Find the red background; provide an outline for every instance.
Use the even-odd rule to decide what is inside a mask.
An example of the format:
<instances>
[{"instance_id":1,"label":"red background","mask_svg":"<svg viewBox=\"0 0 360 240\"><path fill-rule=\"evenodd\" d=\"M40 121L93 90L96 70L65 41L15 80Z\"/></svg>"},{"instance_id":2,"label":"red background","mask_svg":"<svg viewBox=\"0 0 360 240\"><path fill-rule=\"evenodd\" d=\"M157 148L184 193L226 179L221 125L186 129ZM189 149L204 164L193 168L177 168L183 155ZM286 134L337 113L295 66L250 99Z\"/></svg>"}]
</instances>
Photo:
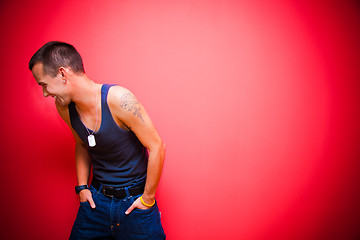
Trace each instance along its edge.
<instances>
[{"instance_id":1,"label":"red background","mask_svg":"<svg viewBox=\"0 0 360 240\"><path fill-rule=\"evenodd\" d=\"M74 192L76 181L73 152L74 146L71 133L57 114L52 98L44 99L27 66L31 55L47 41L58 40L72 43L83 57L86 71L90 78L100 83L116 83L131 89L145 106L167 146L167 152L162 179L157 193L163 224L169 240L210 239L354 239L360 236L359 175L359 80L360 4L355 1L280 1L262 0L254 1L206 0L146 1L23 1L9 1L0 2L1 38L1 153L1 225L0 239L67 239L76 214L78 199Z\"/></svg>"}]
</instances>

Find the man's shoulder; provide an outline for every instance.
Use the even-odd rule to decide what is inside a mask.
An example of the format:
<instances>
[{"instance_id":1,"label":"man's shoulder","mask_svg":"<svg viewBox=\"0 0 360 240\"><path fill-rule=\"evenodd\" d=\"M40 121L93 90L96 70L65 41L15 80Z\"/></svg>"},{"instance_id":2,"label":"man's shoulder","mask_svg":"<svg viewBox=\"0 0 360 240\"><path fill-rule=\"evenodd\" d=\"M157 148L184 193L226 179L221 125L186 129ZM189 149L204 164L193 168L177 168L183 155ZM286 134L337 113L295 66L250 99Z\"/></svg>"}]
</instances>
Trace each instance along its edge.
<instances>
[{"instance_id":1,"label":"man's shoulder","mask_svg":"<svg viewBox=\"0 0 360 240\"><path fill-rule=\"evenodd\" d=\"M116 116L122 121L128 117L131 116L135 115L139 115L142 108L141 104L130 90L124 87L119 86L115 86L111 88L110 88L108 96L108 102L107 100L111 112L115 113ZM112 90L110 89L115 88Z\"/></svg>"},{"instance_id":2,"label":"man's shoulder","mask_svg":"<svg viewBox=\"0 0 360 240\"><path fill-rule=\"evenodd\" d=\"M128 93L131 93L130 90L122 86L118 85L112 85L110 89L109 88L109 93L111 92L112 95L120 95Z\"/></svg>"},{"instance_id":3,"label":"man's shoulder","mask_svg":"<svg viewBox=\"0 0 360 240\"><path fill-rule=\"evenodd\" d=\"M125 100L132 99L136 99L136 98L132 92L128 89L124 87L118 85L114 85L109 89L108 96L108 101L110 101L110 103L115 102L117 103L122 102Z\"/></svg>"}]
</instances>

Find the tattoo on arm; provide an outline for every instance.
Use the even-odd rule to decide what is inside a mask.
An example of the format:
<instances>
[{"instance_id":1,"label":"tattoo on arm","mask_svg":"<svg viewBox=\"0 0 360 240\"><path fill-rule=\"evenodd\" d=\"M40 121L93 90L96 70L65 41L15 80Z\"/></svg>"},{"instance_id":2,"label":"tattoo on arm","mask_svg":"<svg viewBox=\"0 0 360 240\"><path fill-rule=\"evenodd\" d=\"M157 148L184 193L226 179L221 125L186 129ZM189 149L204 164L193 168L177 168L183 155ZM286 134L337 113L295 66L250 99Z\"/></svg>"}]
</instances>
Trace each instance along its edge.
<instances>
[{"instance_id":1,"label":"tattoo on arm","mask_svg":"<svg viewBox=\"0 0 360 240\"><path fill-rule=\"evenodd\" d=\"M127 111L132 113L133 115L138 117L143 123L144 121L144 120L141 114L140 107L140 105L135 96L128 92L128 93L123 94L120 100L120 106Z\"/></svg>"}]
</instances>

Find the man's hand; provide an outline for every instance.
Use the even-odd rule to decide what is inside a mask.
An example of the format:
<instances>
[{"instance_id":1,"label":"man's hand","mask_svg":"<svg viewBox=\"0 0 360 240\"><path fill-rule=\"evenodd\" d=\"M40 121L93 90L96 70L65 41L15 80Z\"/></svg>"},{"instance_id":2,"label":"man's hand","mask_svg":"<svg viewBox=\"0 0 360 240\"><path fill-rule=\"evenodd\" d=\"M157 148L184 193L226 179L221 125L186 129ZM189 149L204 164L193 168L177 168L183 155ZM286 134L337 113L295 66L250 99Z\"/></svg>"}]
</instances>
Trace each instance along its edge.
<instances>
[{"instance_id":1,"label":"man's hand","mask_svg":"<svg viewBox=\"0 0 360 240\"><path fill-rule=\"evenodd\" d=\"M89 202L90 205L92 209L95 209L96 206L93 200L91 191L88 189L83 189L85 190L81 190L79 194L80 202Z\"/></svg>"},{"instance_id":2,"label":"man's hand","mask_svg":"<svg viewBox=\"0 0 360 240\"><path fill-rule=\"evenodd\" d=\"M151 208L149 207L148 207L142 204L140 198L140 197L136 199L133 204L129 207L125 213L126 215L130 214L133 209L137 208L145 210ZM154 199L153 201L155 201Z\"/></svg>"}]
</instances>

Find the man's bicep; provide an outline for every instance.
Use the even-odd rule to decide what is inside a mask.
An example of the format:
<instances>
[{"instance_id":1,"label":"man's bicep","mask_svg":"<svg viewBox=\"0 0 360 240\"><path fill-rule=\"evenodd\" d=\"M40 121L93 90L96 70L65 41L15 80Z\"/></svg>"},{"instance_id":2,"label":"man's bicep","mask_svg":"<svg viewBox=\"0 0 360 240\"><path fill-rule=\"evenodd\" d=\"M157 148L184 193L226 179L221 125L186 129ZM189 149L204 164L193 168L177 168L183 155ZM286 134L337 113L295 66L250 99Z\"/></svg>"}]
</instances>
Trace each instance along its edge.
<instances>
[{"instance_id":1,"label":"man's bicep","mask_svg":"<svg viewBox=\"0 0 360 240\"><path fill-rule=\"evenodd\" d=\"M139 103L136 114L132 113L133 112L128 112L122 115L123 116L123 120L122 121L128 126L130 130L134 132L137 137L140 141L146 148L150 149L153 144L157 142L160 138L156 129L152 121L142 105Z\"/></svg>"},{"instance_id":2,"label":"man's bicep","mask_svg":"<svg viewBox=\"0 0 360 240\"><path fill-rule=\"evenodd\" d=\"M146 148L150 148L156 142L160 140L160 138L157 132L151 119L143 106L137 99L129 90L125 89L121 89L121 91L117 93L116 98L117 107L117 111L116 116L132 131L133 131L138 138Z\"/></svg>"},{"instance_id":3,"label":"man's bicep","mask_svg":"<svg viewBox=\"0 0 360 240\"><path fill-rule=\"evenodd\" d=\"M124 122L128 122L128 124L141 122L144 123L145 119L144 120L144 116L146 113L144 108L142 105L137 99L130 91L126 89L122 89L117 98L118 100L118 104L120 112L120 117L124 119L123 120Z\"/></svg>"}]
</instances>

